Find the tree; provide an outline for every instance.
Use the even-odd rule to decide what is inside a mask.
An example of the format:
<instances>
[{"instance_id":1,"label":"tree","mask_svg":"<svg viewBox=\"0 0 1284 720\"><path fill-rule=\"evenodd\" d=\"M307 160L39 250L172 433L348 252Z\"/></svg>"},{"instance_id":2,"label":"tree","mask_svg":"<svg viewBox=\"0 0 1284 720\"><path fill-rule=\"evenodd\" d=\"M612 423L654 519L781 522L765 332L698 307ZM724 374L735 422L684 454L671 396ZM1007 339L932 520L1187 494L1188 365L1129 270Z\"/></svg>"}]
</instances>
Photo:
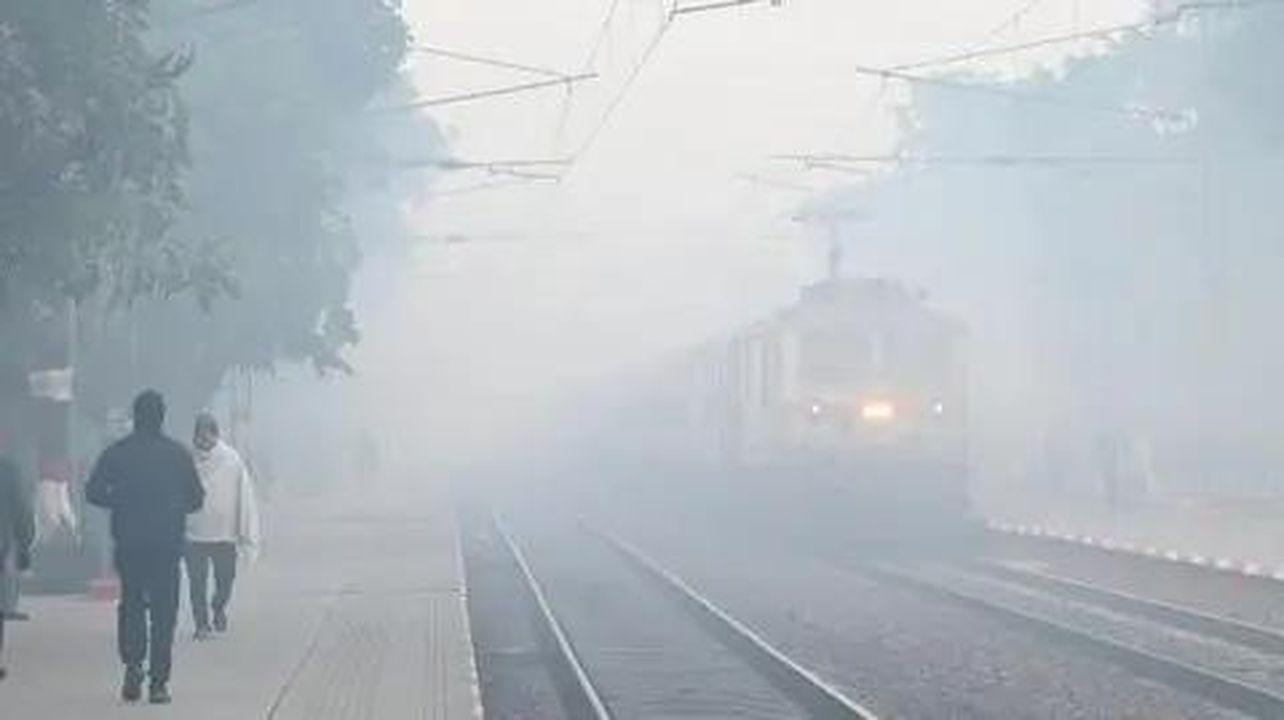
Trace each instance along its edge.
<instances>
[{"instance_id":1,"label":"tree","mask_svg":"<svg viewBox=\"0 0 1284 720\"><path fill-rule=\"evenodd\" d=\"M147 3L135 2L73 3L12 2L0 26L0 156L5 171L0 196L0 290L13 291L23 283L47 300L56 295L82 297L99 290L123 297L176 294L190 289L200 276L195 269L208 247L172 231L183 204L181 177L187 158L187 113L177 91L177 79L190 65L190 56L180 52L153 53L144 43Z\"/></svg>"},{"instance_id":2,"label":"tree","mask_svg":"<svg viewBox=\"0 0 1284 720\"><path fill-rule=\"evenodd\" d=\"M64 303L99 298L115 303L190 293L210 299L226 287L219 247L201 235L181 233L177 225L186 205L182 179L188 162L188 115L177 85L192 61L189 53L153 50L146 41L148 4L142 0L61 3L11 0L0 17L0 339L0 403L11 409L26 392L26 372L48 362L66 363Z\"/></svg>"},{"instance_id":3,"label":"tree","mask_svg":"<svg viewBox=\"0 0 1284 720\"><path fill-rule=\"evenodd\" d=\"M95 364L102 369L94 381L96 410L120 401L111 390L132 384L121 379L146 378L169 390L185 409L205 403L230 367L271 368L279 361L310 361L319 371L350 371L342 350L359 340L355 316L348 303L349 282L360 261L361 248L346 206L356 192L349 179L367 168L382 129L366 110L375 97L394 88L410 37L395 5L384 0L280 0L232 5L219 12L202 12L209 0L183 0L158 11L154 43L193 47L196 61L182 79L181 90L193 109L190 124L189 210L177 225L188 236L216 238L224 253L226 275L233 279L228 295L212 303L191 302L139 303L128 313L113 314L109 332L94 343Z\"/></svg>"}]
</instances>

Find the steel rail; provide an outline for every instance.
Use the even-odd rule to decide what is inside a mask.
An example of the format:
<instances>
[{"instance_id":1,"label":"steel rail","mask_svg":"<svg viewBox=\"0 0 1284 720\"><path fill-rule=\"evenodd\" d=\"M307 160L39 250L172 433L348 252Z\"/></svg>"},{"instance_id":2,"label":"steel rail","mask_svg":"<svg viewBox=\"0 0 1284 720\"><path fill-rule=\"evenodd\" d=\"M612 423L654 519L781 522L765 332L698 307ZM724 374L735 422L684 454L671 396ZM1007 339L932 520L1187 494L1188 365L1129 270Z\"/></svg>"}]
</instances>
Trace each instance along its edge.
<instances>
[{"instance_id":1,"label":"steel rail","mask_svg":"<svg viewBox=\"0 0 1284 720\"><path fill-rule=\"evenodd\" d=\"M539 632L556 661L563 678L564 699L569 713L576 720L610 720L612 715L578 656L568 636L557 619L538 580L519 545L498 516L493 516L493 524L518 568L539 621Z\"/></svg>"},{"instance_id":2,"label":"steel rail","mask_svg":"<svg viewBox=\"0 0 1284 720\"><path fill-rule=\"evenodd\" d=\"M694 615L724 645L738 654L771 681L783 693L815 718L855 720L878 720L873 712L848 698L809 670L791 659L752 629L723 610L688 585L680 578L625 541L607 532L582 523L587 530L601 539L677 601L679 605Z\"/></svg>"},{"instance_id":3,"label":"steel rail","mask_svg":"<svg viewBox=\"0 0 1284 720\"><path fill-rule=\"evenodd\" d=\"M1266 689L1228 677L1217 672L1192 665L1114 640L1105 638L1039 615L1016 609L983 597L951 587L944 583L917 577L912 573L891 569L885 566L838 564L843 568L892 584L985 613L1002 622L1044 637L1070 648L1094 655L1137 674L1205 698L1219 705L1259 718L1284 718L1284 697Z\"/></svg>"},{"instance_id":4,"label":"steel rail","mask_svg":"<svg viewBox=\"0 0 1284 720\"><path fill-rule=\"evenodd\" d=\"M986 561L972 566L986 574L1072 599L1120 611L1200 634L1209 636L1269 653L1284 655L1284 634L1276 630L1226 617L1209 614L1178 605L1150 599L1085 582L1038 571L1013 568Z\"/></svg>"}]
</instances>

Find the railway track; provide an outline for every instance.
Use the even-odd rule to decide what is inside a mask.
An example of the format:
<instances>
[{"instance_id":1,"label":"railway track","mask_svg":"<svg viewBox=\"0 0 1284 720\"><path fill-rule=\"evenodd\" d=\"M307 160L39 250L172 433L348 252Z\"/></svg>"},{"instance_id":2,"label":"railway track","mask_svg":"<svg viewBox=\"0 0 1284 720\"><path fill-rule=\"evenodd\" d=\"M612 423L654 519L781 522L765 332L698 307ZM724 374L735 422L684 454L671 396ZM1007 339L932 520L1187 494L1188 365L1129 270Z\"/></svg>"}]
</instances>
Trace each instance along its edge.
<instances>
[{"instance_id":1,"label":"railway track","mask_svg":"<svg viewBox=\"0 0 1284 720\"><path fill-rule=\"evenodd\" d=\"M501 519L495 525L522 578L526 599L538 626L545 654L557 677L566 714L577 720L684 714L694 708L739 717L807 717L849 720L876 720L874 714L837 691L635 547L609 533L580 526L569 542L584 551L583 543L597 544L593 566L584 566L596 579L589 585L574 587L577 581L538 547L542 544L519 536ZM544 549L556 548L561 559L568 544L543 545ZM609 558L611 567L603 567L602 559Z\"/></svg>"},{"instance_id":2,"label":"railway track","mask_svg":"<svg viewBox=\"0 0 1284 720\"><path fill-rule=\"evenodd\" d=\"M1180 629L1212 637L1265 652L1280 655L1284 660L1284 632L1264 626L1122 591L1080 580L1060 576L1039 570L990 561L977 564L977 570L998 578L1059 595L1064 597L1139 616Z\"/></svg>"},{"instance_id":3,"label":"railway track","mask_svg":"<svg viewBox=\"0 0 1284 720\"><path fill-rule=\"evenodd\" d=\"M1284 636L1270 629L1043 573L991 563L956 565L930 565L844 564L850 569L879 581L914 590L922 595L960 605L1059 644L1102 659L1137 674L1256 718L1284 718Z\"/></svg>"},{"instance_id":4,"label":"railway track","mask_svg":"<svg viewBox=\"0 0 1284 720\"><path fill-rule=\"evenodd\" d=\"M831 590L864 606L859 587L840 590L843 573L888 598L904 596L898 607L922 605L923 618L947 616L918 639L897 640L900 631L871 624L864 635L823 620L823 606L784 590L777 594L787 605L774 609L769 599L749 602L718 577L718 563L685 562L683 544L649 543L676 565L662 564L617 536L581 524L557 523L559 538L541 537L540 522L525 516L496 532L519 577L527 614L536 619L543 660L557 681L563 717L602 718L709 715L744 717L873 718L873 713L848 698L867 697L885 711L932 718L943 712L987 712L1005 704L1021 708L1009 682L991 690L984 684L1006 676L1000 657L1032 651L1036 669L1026 673L1022 659L1018 678L1075 667L1076 680L1040 686L1057 694L1037 706L1051 712L1058 704L1087 709L1079 691L1086 690L1101 707L1150 716L1144 708L1184 708L1172 717L1284 717L1284 636L1269 628L1012 564L945 561L874 565L811 556L813 569L774 575L776 584L824 577L822 565L831 567ZM906 664L901 677L870 665L869 653L887 637L896 658L873 657L894 663L918 642L940 643L946 669L966 656L969 665L927 687L918 666ZM736 609L731 611L696 590L670 567L682 569ZM974 649L968 649L972 628L1006 624L1013 636L991 629ZM944 601L957 606L947 612L926 610ZM770 634L771 642L740 618L748 618ZM901 695L916 684L927 696ZM956 635L936 637L952 621ZM821 680L811 668L822 670L837 685ZM658 540L635 526L631 535ZM819 620L833 633L815 635ZM1129 682L1137 684L1133 696L1123 690ZM789 656L779 651L777 641L792 649Z\"/></svg>"},{"instance_id":5,"label":"railway track","mask_svg":"<svg viewBox=\"0 0 1284 720\"><path fill-rule=\"evenodd\" d=\"M1147 717L1242 720L1247 714L1102 661L1098 657L978 614L967 606L947 606L936 596L918 592L850 570L835 553L852 551L850 544L791 543L706 522L674 522L671 515L659 523L636 515L619 517L613 526L645 545L647 552L695 583L724 608L754 627L848 696L858 698L886 716L910 718L967 717ZM879 558L906 557L902 551Z\"/></svg>"},{"instance_id":6,"label":"railway track","mask_svg":"<svg viewBox=\"0 0 1284 720\"><path fill-rule=\"evenodd\" d=\"M1057 577L1181 607L1199 613L1223 617L1284 634L1284 581L1263 573L1255 566L1234 567L1198 555L1182 556L1157 552L1129 552L1086 537L1078 541L1006 531L991 530L986 537L983 556L1016 567L1035 568Z\"/></svg>"}]
</instances>

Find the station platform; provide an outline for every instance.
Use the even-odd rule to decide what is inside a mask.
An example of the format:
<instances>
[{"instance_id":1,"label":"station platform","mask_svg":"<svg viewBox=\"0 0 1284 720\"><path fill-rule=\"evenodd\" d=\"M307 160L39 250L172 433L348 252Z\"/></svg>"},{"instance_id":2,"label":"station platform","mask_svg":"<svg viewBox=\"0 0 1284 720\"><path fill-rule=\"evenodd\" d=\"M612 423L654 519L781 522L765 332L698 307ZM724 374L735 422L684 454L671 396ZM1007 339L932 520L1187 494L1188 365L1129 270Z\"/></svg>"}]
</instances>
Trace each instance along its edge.
<instances>
[{"instance_id":1,"label":"station platform","mask_svg":"<svg viewBox=\"0 0 1284 720\"><path fill-rule=\"evenodd\" d=\"M411 720L448 720L481 718L478 685L466 612L463 575L455 525L447 491L408 483L403 487L382 486L379 492L279 500L264 509L264 550L259 561L241 570L232 606L230 632L211 641L196 643L186 601L181 609L170 707L128 706L117 699L121 670L114 651L115 603L81 597L24 597L23 608L33 616L30 622L9 624L8 680L0 682L0 716L8 720L169 717L191 720Z\"/></svg>"},{"instance_id":2,"label":"station platform","mask_svg":"<svg viewBox=\"0 0 1284 720\"><path fill-rule=\"evenodd\" d=\"M1150 554L1284 577L1284 496L1223 496L1207 494L1163 495L1134 500L1113 507L1100 498L1093 496L1005 489L985 494L976 504L983 516L995 526L1049 535L1066 536Z\"/></svg>"}]
</instances>

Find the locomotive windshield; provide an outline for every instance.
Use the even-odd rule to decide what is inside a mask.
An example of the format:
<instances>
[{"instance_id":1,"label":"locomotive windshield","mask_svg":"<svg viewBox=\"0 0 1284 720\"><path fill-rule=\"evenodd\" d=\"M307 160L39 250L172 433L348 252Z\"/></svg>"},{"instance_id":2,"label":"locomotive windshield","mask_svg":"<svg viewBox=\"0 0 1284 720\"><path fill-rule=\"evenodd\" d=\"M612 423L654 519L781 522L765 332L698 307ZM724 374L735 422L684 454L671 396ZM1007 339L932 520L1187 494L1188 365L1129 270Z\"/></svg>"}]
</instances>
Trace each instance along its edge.
<instances>
[{"instance_id":1,"label":"locomotive windshield","mask_svg":"<svg viewBox=\"0 0 1284 720\"><path fill-rule=\"evenodd\" d=\"M949 359L948 345L938 334L907 328L877 328L853 331L849 328L828 328L804 333L801 344L801 374L804 381L815 386L842 388L882 382L929 383L946 377Z\"/></svg>"}]
</instances>

